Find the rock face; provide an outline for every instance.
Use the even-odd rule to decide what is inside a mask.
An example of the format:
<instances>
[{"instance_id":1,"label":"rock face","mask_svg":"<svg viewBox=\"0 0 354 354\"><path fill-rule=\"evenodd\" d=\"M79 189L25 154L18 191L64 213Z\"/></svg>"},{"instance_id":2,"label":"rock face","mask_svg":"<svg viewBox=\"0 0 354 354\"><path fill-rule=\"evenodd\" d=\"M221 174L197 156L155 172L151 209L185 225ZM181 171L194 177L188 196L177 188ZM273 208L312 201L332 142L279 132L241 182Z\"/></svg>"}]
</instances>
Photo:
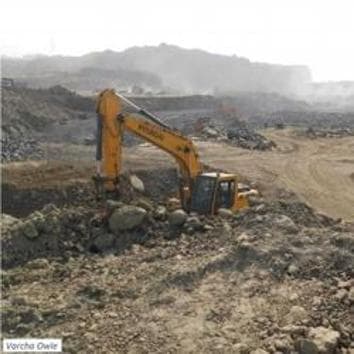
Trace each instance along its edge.
<instances>
[{"instance_id":1,"label":"rock face","mask_svg":"<svg viewBox=\"0 0 354 354\"><path fill-rule=\"evenodd\" d=\"M109 226L111 231L116 234L120 231L129 230L140 225L142 223L147 212L142 208L134 206L127 205L115 210L112 214L109 220Z\"/></svg>"},{"instance_id":2,"label":"rock face","mask_svg":"<svg viewBox=\"0 0 354 354\"><path fill-rule=\"evenodd\" d=\"M219 208L221 209L218 209L218 215L224 218L229 218L234 216L233 212L231 210L223 208Z\"/></svg>"},{"instance_id":3,"label":"rock face","mask_svg":"<svg viewBox=\"0 0 354 354\"><path fill-rule=\"evenodd\" d=\"M185 223L187 219L187 215L182 209L178 209L171 213L169 217L169 222L171 226L181 226Z\"/></svg>"}]
</instances>

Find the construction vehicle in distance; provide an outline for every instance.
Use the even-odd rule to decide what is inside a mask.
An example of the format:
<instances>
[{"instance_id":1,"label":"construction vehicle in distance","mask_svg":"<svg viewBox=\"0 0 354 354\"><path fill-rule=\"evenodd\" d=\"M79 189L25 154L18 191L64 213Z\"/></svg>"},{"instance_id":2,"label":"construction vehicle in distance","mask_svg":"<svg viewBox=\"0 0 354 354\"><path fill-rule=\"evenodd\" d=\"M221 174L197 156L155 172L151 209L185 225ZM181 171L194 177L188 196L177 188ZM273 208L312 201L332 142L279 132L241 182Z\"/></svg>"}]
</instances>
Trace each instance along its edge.
<instances>
[{"instance_id":1,"label":"construction vehicle in distance","mask_svg":"<svg viewBox=\"0 0 354 354\"><path fill-rule=\"evenodd\" d=\"M252 191L238 191L238 181L235 174L219 172L203 172L196 147L190 139L165 124L158 118L112 90L108 88L99 94L97 102L97 114L103 122L114 122L116 134L103 134L103 139L112 139L112 146L118 149L117 158L113 161L108 159L103 161L103 177L96 177L96 182L108 190L112 190L112 186L119 184L119 177L122 165L121 159L122 139L124 131L128 131L168 153L174 157L179 167L180 177L179 196L182 208L188 212L196 212L202 214L216 214L220 208L227 209L234 211L248 207L248 196ZM122 102L135 109L134 113L125 113L122 109ZM107 145L107 141L102 141L102 145Z\"/></svg>"}]
</instances>

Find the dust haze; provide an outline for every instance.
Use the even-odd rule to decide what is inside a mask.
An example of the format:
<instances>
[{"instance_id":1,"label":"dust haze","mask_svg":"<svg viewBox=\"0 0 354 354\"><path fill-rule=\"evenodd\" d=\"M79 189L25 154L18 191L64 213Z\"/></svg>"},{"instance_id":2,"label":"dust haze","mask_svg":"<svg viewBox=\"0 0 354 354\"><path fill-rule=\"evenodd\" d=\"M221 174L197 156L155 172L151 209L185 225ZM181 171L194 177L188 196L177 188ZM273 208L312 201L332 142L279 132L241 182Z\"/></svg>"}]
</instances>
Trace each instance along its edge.
<instances>
[{"instance_id":1,"label":"dust haze","mask_svg":"<svg viewBox=\"0 0 354 354\"><path fill-rule=\"evenodd\" d=\"M285 1L209 2L117 2L98 3L29 1L12 1L5 4L1 35L1 74L2 302L1 313L3 339L61 338L64 353L130 353L353 354L354 342L353 306L354 302L354 86L353 66L351 2Z\"/></svg>"}]
</instances>

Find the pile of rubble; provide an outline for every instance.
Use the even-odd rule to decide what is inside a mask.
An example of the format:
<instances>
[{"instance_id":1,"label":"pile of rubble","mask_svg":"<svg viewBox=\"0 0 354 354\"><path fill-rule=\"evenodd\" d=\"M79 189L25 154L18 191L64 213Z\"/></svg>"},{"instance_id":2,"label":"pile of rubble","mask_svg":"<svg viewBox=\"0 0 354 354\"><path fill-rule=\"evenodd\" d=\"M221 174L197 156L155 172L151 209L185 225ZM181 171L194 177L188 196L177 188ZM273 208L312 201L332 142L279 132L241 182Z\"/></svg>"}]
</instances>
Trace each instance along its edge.
<instances>
[{"instance_id":1,"label":"pile of rubble","mask_svg":"<svg viewBox=\"0 0 354 354\"><path fill-rule=\"evenodd\" d=\"M233 144L242 148L253 150L269 150L276 146L276 144L262 135L254 131L247 128L243 128L239 129L237 128L233 128L228 130L227 135L228 138Z\"/></svg>"},{"instance_id":2,"label":"pile of rubble","mask_svg":"<svg viewBox=\"0 0 354 354\"><path fill-rule=\"evenodd\" d=\"M251 208L235 214L228 210L220 210L217 216L189 214L180 209L170 210L167 205L142 196L126 201L107 200L100 208L84 205L59 208L50 204L22 219L2 215L3 285L3 330L6 336L63 336L65 352L118 351L192 351L218 350L241 353L272 353L276 352L323 353L349 352L354 345L350 307L354 305L354 225L342 223L317 213L305 204L296 200L265 201L261 198L253 199ZM197 327L190 327L196 320Z\"/></svg>"},{"instance_id":3,"label":"pile of rubble","mask_svg":"<svg viewBox=\"0 0 354 354\"><path fill-rule=\"evenodd\" d=\"M247 121L253 127L275 127L281 125L285 126L310 127L315 127L319 130L346 130L348 129L352 131L354 127L354 112L332 112L311 110L303 111L294 111L284 110L282 111L277 111L270 113L257 114L249 117Z\"/></svg>"},{"instance_id":4,"label":"pile of rubble","mask_svg":"<svg viewBox=\"0 0 354 354\"><path fill-rule=\"evenodd\" d=\"M44 159L44 153L39 144L35 139L23 137L24 138L18 138L14 139L7 136L3 136L1 140L1 156L2 162L18 161L30 159L33 160Z\"/></svg>"},{"instance_id":5,"label":"pile of rubble","mask_svg":"<svg viewBox=\"0 0 354 354\"><path fill-rule=\"evenodd\" d=\"M209 125L203 128L201 132L202 137L209 139L214 139L218 141L225 141L231 144L245 149L254 150L269 150L276 146L276 144L262 135L256 132L248 127L244 124L240 124L229 128L221 128L216 125L209 124Z\"/></svg>"},{"instance_id":6,"label":"pile of rubble","mask_svg":"<svg viewBox=\"0 0 354 354\"><path fill-rule=\"evenodd\" d=\"M299 130L298 133L300 136L304 136L312 139L321 138L339 138L349 136L354 136L354 128L346 128L330 129L326 129L316 128L312 126L304 130Z\"/></svg>"},{"instance_id":7,"label":"pile of rubble","mask_svg":"<svg viewBox=\"0 0 354 354\"><path fill-rule=\"evenodd\" d=\"M2 93L2 119L1 123L2 133L2 161L15 161L29 159L39 159L43 158L43 153L37 141L46 141L48 133L47 130L52 128L57 134L59 125L69 122L81 121L87 118L94 110L94 101L90 98L83 97L76 94L59 86L51 88L38 90L22 87L3 88Z\"/></svg>"}]
</instances>

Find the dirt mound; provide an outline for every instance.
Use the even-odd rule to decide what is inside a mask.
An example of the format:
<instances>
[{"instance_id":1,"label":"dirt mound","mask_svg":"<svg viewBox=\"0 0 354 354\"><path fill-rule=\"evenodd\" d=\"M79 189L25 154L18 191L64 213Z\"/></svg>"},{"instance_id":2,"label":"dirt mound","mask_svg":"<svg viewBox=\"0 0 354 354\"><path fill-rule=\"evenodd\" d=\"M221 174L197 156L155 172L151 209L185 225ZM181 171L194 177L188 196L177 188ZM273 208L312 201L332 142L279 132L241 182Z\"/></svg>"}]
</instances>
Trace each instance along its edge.
<instances>
[{"instance_id":1,"label":"dirt mound","mask_svg":"<svg viewBox=\"0 0 354 354\"><path fill-rule=\"evenodd\" d=\"M24 164L22 163L8 165L2 167L2 212L18 217L25 217L34 211L39 210L49 203L53 203L58 207L87 205L95 205L96 201L96 195L92 178L95 172L91 162L83 162L77 163L73 162L51 161L35 161ZM176 168L161 168L158 170L134 170L134 172L144 183L146 196L156 201L164 201L169 197L177 195L178 189L178 180ZM118 198L128 201L137 196L137 192L132 190L128 177L131 173L127 172L122 175L120 182L121 192Z\"/></svg>"},{"instance_id":2,"label":"dirt mound","mask_svg":"<svg viewBox=\"0 0 354 354\"><path fill-rule=\"evenodd\" d=\"M86 119L90 114L94 113L94 103L93 99L80 96L59 86L57 86L46 90L42 89L33 89L21 87L3 88L2 93L2 161L23 160L29 158L41 159L43 156L37 142L43 132L49 127L54 124L63 124L69 121Z\"/></svg>"},{"instance_id":3,"label":"dirt mound","mask_svg":"<svg viewBox=\"0 0 354 354\"><path fill-rule=\"evenodd\" d=\"M354 127L354 112L330 112L314 110L306 111L298 111L280 110L272 113L254 115L249 118L248 121L252 126L261 127L263 126L268 127L276 127L280 125L287 125L303 127L313 127L316 129L338 130L347 129L352 130Z\"/></svg>"},{"instance_id":4,"label":"dirt mound","mask_svg":"<svg viewBox=\"0 0 354 354\"><path fill-rule=\"evenodd\" d=\"M330 345L337 350L349 348L352 342L353 325L350 319L350 306L353 302L354 236L353 225L340 224L333 220L319 215L302 203L281 201L268 203L258 200L252 208L236 215L209 217L193 215L187 217L181 227L169 224L169 213L164 206L145 198L131 200L129 212L146 208L145 217L131 230L114 231L109 221L115 210L125 210L122 202L109 202L105 211L84 207L60 208L49 206L18 221L9 218L3 230L3 297L3 332L8 336L64 336L64 349L68 352L94 352L98 350L166 352L180 351L209 352L218 350L235 352L239 347L249 352L258 348L271 352L278 350L289 352L306 342L317 346ZM324 331L336 339L332 342L319 342L317 334Z\"/></svg>"},{"instance_id":5,"label":"dirt mound","mask_svg":"<svg viewBox=\"0 0 354 354\"><path fill-rule=\"evenodd\" d=\"M258 133L245 122L240 120L234 116L226 116L221 111L214 114L218 118L202 117L193 122L192 126L190 121L186 125L192 130L188 133L204 138L203 139L214 141L222 141L241 148L252 150L269 150L276 146L274 142L268 139L264 136ZM184 130L186 130L185 126Z\"/></svg>"},{"instance_id":6,"label":"dirt mound","mask_svg":"<svg viewBox=\"0 0 354 354\"><path fill-rule=\"evenodd\" d=\"M322 129L311 126L305 130L298 130L297 132L299 136L302 136L307 137L311 139L322 138L339 138L349 136L354 136L354 127L352 128L329 129L322 128Z\"/></svg>"},{"instance_id":7,"label":"dirt mound","mask_svg":"<svg viewBox=\"0 0 354 354\"><path fill-rule=\"evenodd\" d=\"M8 135L1 140L1 162L20 161L26 159L36 160L43 159L44 153L41 148L37 140L25 138L17 139Z\"/></svg>"}]
</instances>

